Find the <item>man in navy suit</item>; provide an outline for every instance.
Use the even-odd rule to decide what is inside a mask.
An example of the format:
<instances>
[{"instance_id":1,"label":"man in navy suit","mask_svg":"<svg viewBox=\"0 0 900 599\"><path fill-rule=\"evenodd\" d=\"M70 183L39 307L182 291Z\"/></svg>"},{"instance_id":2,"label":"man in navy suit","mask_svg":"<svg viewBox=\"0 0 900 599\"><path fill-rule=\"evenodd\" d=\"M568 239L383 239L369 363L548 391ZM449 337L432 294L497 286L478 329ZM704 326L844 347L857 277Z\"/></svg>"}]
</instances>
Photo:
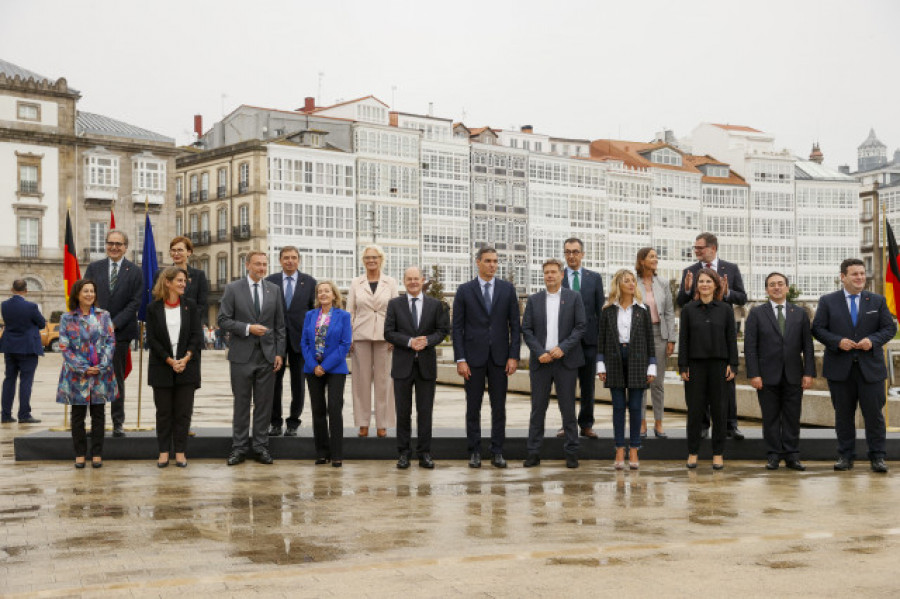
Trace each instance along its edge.
<instances>
[{"instance_id":1,"label":"man in navy suit","mask_svg":"<svg viewBox=\"0 0 900 599\"><path fill-rule=\"evenodd\" d=\"M844 289L821 296L812 325L812 335L824 345L823 374L828 382L835 414L835 429L838 442L839 457L834 466L835 471L852 470L856 443L855 413L858 405L865 421L865 434L872 471L886 473L885 454L886 425L882 410L886 401L884 383L887 376L883 347L897 333L897 326L888 308L884 297L865 290L866 276L864 263L860 259L853 258L842 261L840 277Z\"/></svg>"},{"instance_id":2,"label":"man in navy suit","mask_svg":"<svg viewBox=\"0 0 900 599\"><path fill-rule=\"evenodd\" d=\"M516 371L520 354L520 327L518 298L513 284L494 278L500 261L494 247L482 246L476 254L478 277L460 286L454 299L452 323L454 353L458 374L463 377L467 403L466 414L466 426L471 468L481 468L481 408L486 380L488 382L492 416L491 443L492 465L503 469L508 465L502 454L505 437L506 413L505 406L508 378Z\"/></svg>"},{"instance_id":3,"label":"man in navy suit","mask_svg":"<svg viewBox=\"0 0 900 599\"><path fill-rule=\"evenodd\" d=\"M35 303L26 300L27 284L24 279L16 279L12 286L12 297L1 304L0 309L5 326L0 342L0 352L5 353L5 377L2 387L2 413L0 413L0 423L13 423L17 420L11 416L17 377L19 380L19 400L18 422L23 423L37 423L42 422L31 415L30 399L33 381L38 362L38 357L44 355L39 331L47 325Z\"/></svg>"},{"instance_id":4,"label":"man in navy suit","mask_svg":"<svg viewBox=\"0 0 900 599\"><path fill-rule=\"evenodd\" d=\"M312 277L299 271L299 250L294 246L283 246L280 251L279 259L283 272L270 275L265 279L277 285L282 291L286 336L286 364L290 369L290 380L291 398L289 415L286 420L285 436L296 436L301 420L305 397L303 368L304 362L300 348L303 324L307 311L314 307L317 281ZM268 436L279 436L282 432L282 406L283 384L286 368L281 368L276 374L270 427L268 431Z\"/></svg>"},{"instance_id":5,"label":"man in navy suit","mask_svg":"<svg viewBox=\"0 0 900 599\"><path fill-rule=\"evenodd\" d=\"M605 302L602 278L600 274L582 267L584 252L583 242L577 238L569 238L564 243L564 253L567 266L562 279L562 287L580 292L586 315L586 329L581 341L582 352L584 356L584 365L578 369L578 378L581 395L581 405L577 420L582 436L590 438L598 438L593 429L594 421L595 371L600 313ZM564 428L557 431L557 437L565 437Z\"/></svg>"},{"instance_id":6,"label":"man in navy suit","mask_svg":"<svg viewBox=\"0 0 900 599\"><path fill-rule=\"evenodd\" d=\"M676 301L681 308L693 299L696 292L697 274L704 267L713 269L722 280L724 287L723 301L734 306L742 306L748 301L740 271L737 265L718 258L717 254L718 246L717 236L706 231L696 237L693 250L699 261L684 269ZM727 426L727 437L739 440L745 439L738 427L736 401L736 391L734 379L726 385L728 399ZM704 437L708 435L709 423L709 415L704 416Z\"/></svg>"},{"instance_id":7,"label":"man in navy suit","mask_svg":"<svg viewBox=\"0 0 900 599\"><path fill-rule=\"evenodd\" d=\"M763 421L763 435L768 454L766 469L777 470L783 458L788 468L800 471L806 470L799 458L800 421L803 391L811 386L816 375L814 350L809 320L804 310L786 300L789 287L787 276L774 272L767 276L765 283L769 302L751 309L746 322L744 349L747 374L751 386L757 390Z\"/></svg>"},{"instance_id":8,"label":"man in navy suit","mask_svg":"<svg viewBox=\"0 0 900 599\"><path fill-rule=\"evenodd\" d=\"M138 337L137 312L140 305L144 287L142 270L124 257L128 247L128 236L123 232L113 228L106 234L106 246L107 258L90 263L83 276L95 283L97 305L110 313L115 331L116 343L113 364L119 392L119 401L112 402L111 412L113 423L113 437L124 437L125 404L125 370L130 349L130 342Z\"/></svg>"}]
</instances>

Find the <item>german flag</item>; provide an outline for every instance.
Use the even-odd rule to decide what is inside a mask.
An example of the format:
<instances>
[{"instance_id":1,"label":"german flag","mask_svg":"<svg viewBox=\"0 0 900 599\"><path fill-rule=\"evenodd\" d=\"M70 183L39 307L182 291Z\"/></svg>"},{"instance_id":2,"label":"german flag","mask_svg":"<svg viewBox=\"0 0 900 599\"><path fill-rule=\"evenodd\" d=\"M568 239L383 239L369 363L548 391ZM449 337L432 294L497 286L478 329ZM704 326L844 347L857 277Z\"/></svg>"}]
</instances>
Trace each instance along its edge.
<instances>
[{"instance_id":1,"label":"german flag","mask_svg":"<svg viewBox=\"0 0 900 599\"><path fill-rule=\"evenodd\" d=\"M81 278L80 268L75 253L75 247L72 228L69 214L67 210L66 221L64 255L64 286L66 301L66 309L68 309L68 302L71 289L75 282Z\"/></svg>"},{"instance_id":2,"label":"german flag","mask_svg":"<svg viewBox=\"0 0 900 599\"><path fill-rule=\"evenodd\" d=\"M898 313L898 298L900 298L900 266L898 266L898 246L892 229L889 223L885 219L885 226L888 245L886 259L887 257L887 264L885 270L884 292L889 310L896 318Z\"/></svg>"}]
</instances>

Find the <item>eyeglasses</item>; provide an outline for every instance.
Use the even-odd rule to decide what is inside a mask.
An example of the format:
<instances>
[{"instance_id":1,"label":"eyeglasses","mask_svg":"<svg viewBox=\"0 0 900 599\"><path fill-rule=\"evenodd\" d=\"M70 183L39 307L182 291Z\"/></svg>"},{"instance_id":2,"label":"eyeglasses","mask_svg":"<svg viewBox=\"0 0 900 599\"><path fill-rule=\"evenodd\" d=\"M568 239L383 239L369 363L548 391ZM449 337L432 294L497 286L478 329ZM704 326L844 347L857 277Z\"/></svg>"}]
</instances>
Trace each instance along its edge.
<instances>
[{"instance_id":1,"label":"eyeglasses","mask_svg":"<svg viewBox=\"0 0 900 599\"><path fill-rule=\"evenodd\" d=\"M694 251L700 251L705 249L709 246L700 246L694 245L693 248Z\"/></svg>"},{"instance_id":2,"label":"eyeglasses","mask_svg":"<svg viewBox=\"0 0 900 599\"><path fill-rule=\"evenodd\" d=\"M186 253L187 250L178 248L171 248L170 251L170 253L175 254Z\"/></svg>"},{"instance_id":3,"label":"eyeglasses","mask_svg":"<svg viewBox=\"0 0 900 599\"><path fill-rule=\"evenodd\" d=\"M124 247L126 243L122 242L117 242L107 241L106 244L107 246L116 247Z\"/></svg>"},{"instance_id":4,"label":"eyeglasses","mask_svg":"<svg viewBox=\"0 0 900 599\"><path fill-rule=\"evenodd\" d=\"M581 250L564 250L564 255L578 255L582 253Z\"/></svg>"}]
</instances>

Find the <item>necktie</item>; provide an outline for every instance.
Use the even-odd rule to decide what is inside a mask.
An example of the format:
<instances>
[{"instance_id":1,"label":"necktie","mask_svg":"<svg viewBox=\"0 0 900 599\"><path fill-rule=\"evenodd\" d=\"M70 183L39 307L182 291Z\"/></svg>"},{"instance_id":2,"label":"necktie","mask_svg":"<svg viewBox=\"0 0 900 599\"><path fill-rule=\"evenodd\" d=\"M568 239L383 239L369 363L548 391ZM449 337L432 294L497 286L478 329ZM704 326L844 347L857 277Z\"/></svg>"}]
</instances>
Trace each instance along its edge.
<instances>
[{"instance_id":1,"label":"necktie","mask_svg":"<svg viewBox=\"0 0 900 599\"><path fill-rule=\"evenodd\" d=\"M259 283L254 283L253 288L254 286L254 309L256 318L258 318L261 311L261 307L259 293Z\"/></svg>"},{"instance_id":2,"label":"necktie","mask_svg":"<svg viewBox=\"0 0 900 599\"><path fill-rule=\"evenodd\" d=\"M109 283L110 292L114 291L117 283L118 275L118 265L115 261L112 264L112 269L110 274Z\"/></svg>"},{"instance_id":3,"label":"necktie","mask_svg":"<svg viewBox=\"0 0 900 599\"><path fill-rule=\"evenodd\" d=\"M784 336L785 330L785 318L783 310L783 306L777 304L777 322L782 336Z\"/></svg>"},{"instance_id":4,"label":"necktie","mask_svg":"<svg viewBox=\"0 0 900 599\"><path fill-rule=\"evenodd\" d=\"M860 296L856 295L849 295L850 301L850 310L851 320L854 327L857 325L858 315L858 309L856 303L856 299Z\"/></svg>"},{"instance_id":5,"label":"necktie","mask_svg":"<svg viewBox=\"0 0 900 599\"><path fill-rule=\"evenodd\" d=\"M286 284L287 286L284 293L285 301L287 306L290 307L293 295L293 277L288 277L286 280Z\"/></svg>"},{"instance_id":6,"label":"necktie","mask_svg":"<svg viewBox=\"0 0 900 599\"><path fill-rule=\"evenodd\" d=\"M708 269L712 269L712 264L708 262L707 262L705 266Z\"/></svg>"},{"instance_id":7,"label":"necktie","mask_svg":"<svg viewBox=\"0 0 900 599\"><path fill-rule=\"evenodd\" d=\"M490 291L491 283L484 284L483 298L487 312L490 314L491 310L491 295Z\"/></svg>"},{"instance_id":8,"label":"necktie","mask_svg":"<svg viewBox=\"0 0 900 599\"><path fill-rule=\"evenodd\" d=\"M572 289L575 291L580 291L580 281L579 272L574 270L573 275L573 280Z\"/></svg>"},{"instance_id":9,"label":"necktie","mask_svg":"<svg viewBox=\"0 0 900 599\"><path fill-rule=\"evenodd\" d=\"M418 315L417 306L416 301L417 303L418 298L414 297L411 300L411 313L414 326L418 329Z\"/></svg>"}]
</instances>

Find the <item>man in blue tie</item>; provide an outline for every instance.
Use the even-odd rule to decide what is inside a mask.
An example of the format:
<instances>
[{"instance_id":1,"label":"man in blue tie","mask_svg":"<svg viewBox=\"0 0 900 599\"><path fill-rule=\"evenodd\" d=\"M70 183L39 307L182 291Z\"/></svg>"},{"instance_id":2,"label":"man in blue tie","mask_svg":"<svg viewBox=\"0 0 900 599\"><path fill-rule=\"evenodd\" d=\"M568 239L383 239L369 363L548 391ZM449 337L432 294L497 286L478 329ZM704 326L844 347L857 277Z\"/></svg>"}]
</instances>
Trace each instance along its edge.
<instances>
[{"instance_id":1,"label":"man in blue tie","mask_svg":"<svg viewBox=\"0 0 900 599\"><path fill-rule=\"evenodd\" d=\"M5 326L3 335L0 339L0 352L5 354L5 377L2 387L2 423L13 423L17 421L12 416L12 407L14 399L17 377L19 380L19 399L18 422L23 423L40 423L39 419L34 418L31 413L30 399L34 376L38 363L38 357L43 355L40 331L47 325L36 304L26 300L27 284L24 279L18 279L13 282L11 298L3 302L0 308Z\"/></svg>"},{"instance_id":2,"label":"man in blue tie","mask_svg":"<svg viewBox=\"0 0 900 599\"><path fill-rule=\"evenodd\" d=\"M853 468L856 441L855 414L858 405L865 421L865 434L872 471L886 473L885 455L886 426L882 410L885 403L884 382L887 376L883 347L897 333L897 326L888 308L885 297L865 290L866 274L864 263L860 259L852 258L842 261L840 278L844 289L821 297L812 325L812 335L824 345L823 375L828 381L835 413L835 429L838 442L839 457L834 466L834 470L845 471Z\"/></svg>"}]
</instances>

